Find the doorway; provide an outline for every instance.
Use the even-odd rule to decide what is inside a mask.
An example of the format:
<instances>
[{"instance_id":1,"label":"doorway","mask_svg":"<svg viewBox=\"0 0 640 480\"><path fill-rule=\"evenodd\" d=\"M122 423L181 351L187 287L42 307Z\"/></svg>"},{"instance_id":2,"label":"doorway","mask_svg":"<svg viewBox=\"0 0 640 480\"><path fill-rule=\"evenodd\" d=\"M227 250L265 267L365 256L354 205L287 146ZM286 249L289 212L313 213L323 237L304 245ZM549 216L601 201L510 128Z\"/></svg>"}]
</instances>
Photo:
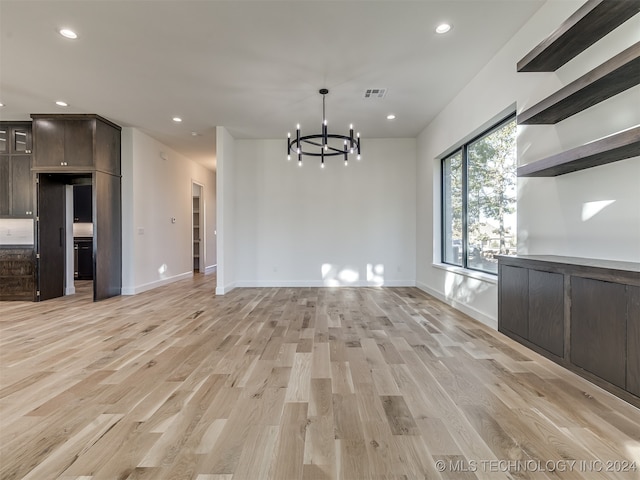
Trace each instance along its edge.
<instances>
[{"instance_id":1,"label":"doorway","mask_svg":"<svg viewBox=\"0 0 640 480\"><path fill-rule=\"evenodd\" d=\"M36 225L38 272L38 290L37 299L40 301L76 293L75 280L84 280L81 291L93 290L94 265L92 196L93 175L89 174L42 174L38 174L37 203L38 212ZM77 275L80 270L82 275Z\"/></svg>"},{"instance_id":2,"label":"doorway","mask_svg":"<svg viewBox=\"0 0 640 480\"><path fill-rule=\"evenodd\" d=\"M192 247L193 269L193 273L205 273L204 257L204 217L203 186L195 182L192 182Z\"/></svg>"}]
</instances>

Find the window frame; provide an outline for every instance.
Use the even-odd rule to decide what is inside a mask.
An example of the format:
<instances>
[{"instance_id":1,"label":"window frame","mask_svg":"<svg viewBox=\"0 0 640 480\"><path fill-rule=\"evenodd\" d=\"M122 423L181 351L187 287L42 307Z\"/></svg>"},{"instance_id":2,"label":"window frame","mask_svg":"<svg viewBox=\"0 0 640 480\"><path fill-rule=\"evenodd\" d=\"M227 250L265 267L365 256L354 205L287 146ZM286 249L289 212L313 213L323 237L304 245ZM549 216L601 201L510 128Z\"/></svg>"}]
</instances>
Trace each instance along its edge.
<instances>
[{"instance_id":1,"label":"window frame","mask_svg":"<svg viewBox=\"0 0 640 480\"><path fill-rule=\"evenodd\" d=\"M469 194L468 189L468 146L498 130L511 121L516 121L516 112L514 111L505 116L501 116L499 120L480 132L476 135L460 143L452 150L448 150L446 155L440 157L440 218L441 230L440 241L441 245L440 260L442 264L488 275L497 276L497 272L492 272L469 266L468 257L468 198ZM461 223L462 233L461 243L462 257L462 265L456 264L446 260L446 252L445 233L447 229L445 222L446 217L445 210L447 204L445 201L445 162L457 154L461 153L461 163L462 219Z\"/></svg>"}]
</instances>

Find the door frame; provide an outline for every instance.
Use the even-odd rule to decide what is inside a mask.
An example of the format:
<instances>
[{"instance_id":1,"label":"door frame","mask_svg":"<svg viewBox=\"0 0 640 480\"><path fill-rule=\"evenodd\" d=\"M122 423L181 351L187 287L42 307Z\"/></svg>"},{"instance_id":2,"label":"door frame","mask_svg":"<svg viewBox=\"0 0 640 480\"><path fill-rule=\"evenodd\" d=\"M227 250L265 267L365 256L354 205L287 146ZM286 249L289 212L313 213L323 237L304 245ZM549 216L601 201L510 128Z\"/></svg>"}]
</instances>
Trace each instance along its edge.
<instances>
[{"instance_id":1,"label":"door frame","mask_svg":"<svg viewBox=\"0 0 640 480\"><path fill-rule=\"evenodd\" d=\"M191 263L193 263L194 257L194 244L196 239L194 237L194 226L193 216L194 218L193 198L195 198L194 191L194 185L199 188L198 214L199 224L199 247L198 270L199 273L205 273L206 265L205 261L206 257L205 204L204 197L205 185L197 181L192 179L190 191L191 219Z\"/></svg>"}]
</instances>

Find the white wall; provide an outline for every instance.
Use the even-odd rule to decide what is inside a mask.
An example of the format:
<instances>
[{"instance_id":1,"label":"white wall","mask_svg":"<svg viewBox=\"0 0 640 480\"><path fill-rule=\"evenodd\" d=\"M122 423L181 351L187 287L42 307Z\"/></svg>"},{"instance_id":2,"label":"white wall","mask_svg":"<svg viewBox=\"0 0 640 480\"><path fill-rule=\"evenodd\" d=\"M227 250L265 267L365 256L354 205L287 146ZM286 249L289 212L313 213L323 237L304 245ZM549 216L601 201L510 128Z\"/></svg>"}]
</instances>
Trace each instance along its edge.
<instances>
[{"instance_id":1,"label":"white wall","mask_svg":"<svg viewBox=\"0 0 640 480\"><path fill-rule=\"evenodd\" d=\"M640 39L640 16L636 16L554 73L517 73L515 64L585 2L568 0L547 2L418 137L418 218L417 283L419 287L447 301L480 320L495 327L497 316L497 294L495 280L479 275L474 278L440 266L440 170L439 155L516 102L518 113L531 106ZM636 261L640 261L640 166L637 157L616 163L553 178L518 179L518 252L524 254L552 254ZM640 87L636 87L553 126L519 126L518 155L520 165L575 147L640 123ZM583 210L602 201L613 202L587 221L583 216Z\"/></svg>"},{"instance_id":2,"label":"white wall","mask_svg":"<svg viewBox=\"0 0 640 480\"><path fill-rule=\"evenodd\" d=\"M123 232L123 294L133 294L193 275L192 236L192 181L204 185L205 221L208 226L215 225L215 173L181 155L136 129L124 127L122 138ZM215 252L215 238L208 231L205 240L208 246L205 266L215 265L215 256L208 252Z\"/></svg>"},{"instance_id":3,"label":"white wall","mask_svg":"<svg viewBox=\"0 0 640 480\"><path fill-rule=\"evenodd\" d=\"M320 160L306 159L300 168L295 160L287 161L283 149L284 140L235 140L236 262L237 286L320 286L345 285L415 285L415 191L416 139L363 139L363 160L353 160L345 168L342 158L328 159L326 169L320 169Z\"/></svg>"},{"instance_id":4,"label":"white wall","mask_svg":"<svg viewBox=\"0 0 640 480\"><path fill-rule=\"evenodd\" d=\"M216 294L223 294L236 287L236 249L235 242L236 238L235 227L235 181L236 177L235 154L235 140L224 127L216 127L216 190L217 228L218 232L217 239L217 279Z\"/></svg>"}]
</instances>

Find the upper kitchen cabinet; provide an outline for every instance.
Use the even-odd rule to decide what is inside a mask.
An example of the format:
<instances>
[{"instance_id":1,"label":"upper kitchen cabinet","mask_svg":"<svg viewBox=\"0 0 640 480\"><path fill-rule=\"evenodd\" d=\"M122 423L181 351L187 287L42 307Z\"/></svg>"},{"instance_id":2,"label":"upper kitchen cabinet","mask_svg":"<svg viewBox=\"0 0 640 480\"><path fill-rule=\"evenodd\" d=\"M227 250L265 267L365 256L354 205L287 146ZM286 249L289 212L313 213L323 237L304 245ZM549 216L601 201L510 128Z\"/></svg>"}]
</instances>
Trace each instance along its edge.
<instances>
[{"instance_id":1,"label":"upper kitchen cabinet","mask_svg":"<svg viewBox=\"0 0 640 480\"><path fill-rule=\"evenodd\" d=\"M33 214L33 178L31 172L32 157L31 152L32 145L31 122L0 122L0 218L30 218Z\"/></svg>"},{"instance_id":2,"label":"upper kitchen cabinet","mask_svg":"<svg viewBox=\"0 0 640 480\"><path fill-rule=\"evenodd\" d=\"M0 154L31 154L32 146L32 133L31 122L0 122Z\"/></svg>"},{"instance_id":3,"label":"upper kitchen cabinet","mask_svg":"<svg viewBox=\"0 0 640 480\"><path fill-rule=\"evenodd\" d=\"M116 175L120 175L120 139L121 127L97 115L91 114L32 114L33 124L33 139L34 147L33 170L37 172L90 172L97 171Z\"/></svg>"}]
</instances>

